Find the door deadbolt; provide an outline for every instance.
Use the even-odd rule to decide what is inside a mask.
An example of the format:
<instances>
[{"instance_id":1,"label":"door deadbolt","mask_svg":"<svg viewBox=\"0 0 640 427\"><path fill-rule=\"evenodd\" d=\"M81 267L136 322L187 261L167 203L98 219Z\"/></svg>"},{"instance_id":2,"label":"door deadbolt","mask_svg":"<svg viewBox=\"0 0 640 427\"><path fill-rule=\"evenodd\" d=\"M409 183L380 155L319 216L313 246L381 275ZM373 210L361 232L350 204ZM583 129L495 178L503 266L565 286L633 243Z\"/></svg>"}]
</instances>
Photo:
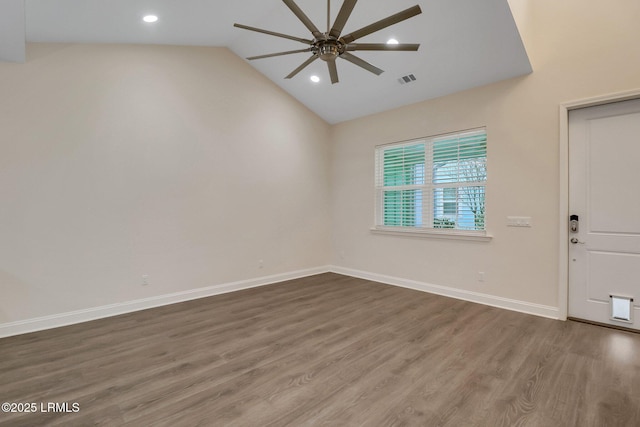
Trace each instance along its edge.
<instances>
[{"instance_id":1,"label":"door deadbolt","mask_svg":"<svg viewBox=\"0 0 640 427\"><path fill-rule=\"evenodd\" d=\"M570 218L570 222L569 227L571 232L573 233L577 233L579 230L579 216L577 215L571 215Z\"/></svg>"}]
</instances>

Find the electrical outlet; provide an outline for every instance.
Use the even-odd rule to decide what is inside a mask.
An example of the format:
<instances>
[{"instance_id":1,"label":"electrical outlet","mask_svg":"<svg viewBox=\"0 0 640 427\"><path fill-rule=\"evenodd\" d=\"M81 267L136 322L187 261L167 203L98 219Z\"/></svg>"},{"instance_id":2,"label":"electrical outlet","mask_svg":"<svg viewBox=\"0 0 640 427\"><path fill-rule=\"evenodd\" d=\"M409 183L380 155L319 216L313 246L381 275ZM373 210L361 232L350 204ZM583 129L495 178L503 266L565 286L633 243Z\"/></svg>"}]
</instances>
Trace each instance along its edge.
<instances>
[{"instance_id":1,"label":"electrical outlet","mask_svg":"<svg viewBox=\"0 0 640 427\"><path fill-rule=\"evenodd\" d=\"M258 261L258 268L261 269L264 267L264 259L263 261L262 259Z\"/></svg>"},{"instance_id":2,"label":"electrical outlet","mask_svg":"<svg viewBox=\"0 0 640 427\"><path fill-rule=\"evenodd\" d=\"M484 283L485 281L485 272L478 272L478 282L480 282Z\"/></svg>"},{"instance_id":3,"label":"electrical outlet","mask_svg":"<svg viewBox=\"0 0 640 427\"><path fill-rule=\"evenodd\" d=\"M149 276L147 275L143 275L142 278L142 285L145 286L149 285Z\"/></svg>"}]
</instances>

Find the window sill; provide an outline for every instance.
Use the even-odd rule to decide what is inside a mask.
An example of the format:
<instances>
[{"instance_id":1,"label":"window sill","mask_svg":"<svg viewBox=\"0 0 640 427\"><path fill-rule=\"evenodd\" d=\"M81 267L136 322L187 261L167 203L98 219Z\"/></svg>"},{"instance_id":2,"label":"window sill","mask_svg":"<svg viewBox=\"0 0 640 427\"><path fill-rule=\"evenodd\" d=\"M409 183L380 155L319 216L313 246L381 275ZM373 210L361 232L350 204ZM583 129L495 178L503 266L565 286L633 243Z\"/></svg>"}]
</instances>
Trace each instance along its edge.
<instances>
[{"instance_id":1,"label":"window sill","mask_svg":"<svg viewBox=\"0 0 640 427\"><path fill-rule=\"evenodd\" d=\"M486 232L470 231L458 230L460 231L448 230L427 229L413 230L405 230L396 228L378 227L370 228L371 233L377 234L401 236L425 238L430 238L452 240L461 240L481 242L488 242L492 240L493 236L486 234Z\"/></svg>"}]
</instances>

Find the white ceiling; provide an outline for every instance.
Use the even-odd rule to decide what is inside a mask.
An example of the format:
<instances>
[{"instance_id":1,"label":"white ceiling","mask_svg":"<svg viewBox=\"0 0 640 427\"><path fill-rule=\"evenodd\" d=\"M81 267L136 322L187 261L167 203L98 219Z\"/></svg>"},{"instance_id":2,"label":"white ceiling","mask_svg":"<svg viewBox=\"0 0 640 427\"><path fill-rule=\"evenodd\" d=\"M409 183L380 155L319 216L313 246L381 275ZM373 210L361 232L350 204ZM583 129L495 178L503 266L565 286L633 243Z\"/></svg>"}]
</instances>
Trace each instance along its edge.
<instances>
[{"instance_id":1,"label":"white ceiling","mask_svg":"<svg viewBox=\"0 0 640 427\"><path fill-rule=\"evenodd\" d=\"M331 124L510 78L530 73L531 66L506 0L361 0L356 6L342 34L348 33L417 4L422 8L423 14L357 40L362 43L380 43L394 37L402 43L421 43L419 52L355 52L359 57L386 71L377 76L344 60L338 60L339 83L331 86L325 62L316 61L290 81L283 78L311 55L306 53L250 61L251 65ZM181 0L4 0L0 5L0 17L11 9L13 17L24 2L27 41L36 42L93 43L130 43L215 46L226 46L242 57L306 48L302 43L232 27L234 22L309 39L313 37L282 1L276 0ZM320 29L326 27L326 0L295 0L300 7ZM14 43L10 46L0 45L0 60L21 60L19 54L24 55L24 36L14 37L25 29L16 24L12 31ZM145 24L140 19L149 12L158 15L160 20L154 24ZM418 81L403 85L398 82L399 77L413 73ZM331 0L332 22L343 0ZM309 77L315 73L323 79L317 84L310 83Z\"/></svg>"}]
</instances>

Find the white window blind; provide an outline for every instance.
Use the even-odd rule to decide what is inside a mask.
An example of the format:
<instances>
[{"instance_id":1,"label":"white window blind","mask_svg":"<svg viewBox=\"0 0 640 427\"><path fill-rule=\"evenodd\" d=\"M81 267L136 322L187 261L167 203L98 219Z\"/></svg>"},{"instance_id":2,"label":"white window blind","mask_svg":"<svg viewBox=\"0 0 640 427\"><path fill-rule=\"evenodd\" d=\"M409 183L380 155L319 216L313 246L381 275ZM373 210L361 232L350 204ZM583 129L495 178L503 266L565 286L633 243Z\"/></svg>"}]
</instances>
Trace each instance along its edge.
<instances>
[{"instance_id":1,"label":"white window blind","mask_svg":"<svg viewBox=\"0 0 640 427\"><path fill-rule=\"evenodd\" d=\"M376 147L376 227L404 229L446 229L476 231L485 231L486 146L487 147L486 131L484 128Z\"/></svg>"}]
</instances>

